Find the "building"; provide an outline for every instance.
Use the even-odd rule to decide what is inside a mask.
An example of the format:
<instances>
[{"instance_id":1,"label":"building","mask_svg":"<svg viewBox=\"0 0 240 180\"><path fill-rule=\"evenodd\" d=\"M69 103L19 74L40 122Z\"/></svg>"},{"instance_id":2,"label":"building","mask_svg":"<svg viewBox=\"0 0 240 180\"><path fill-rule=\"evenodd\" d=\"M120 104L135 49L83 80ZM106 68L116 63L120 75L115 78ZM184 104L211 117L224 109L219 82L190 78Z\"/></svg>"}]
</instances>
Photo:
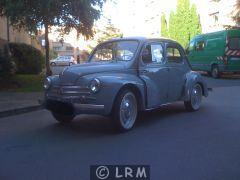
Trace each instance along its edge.
<instances>
[{"instance_id":1,"label":"building","mask_svg":"<svg viewBox=\"0 0 240 180\"><path fill-rule=\"evenodd\" d=\"M217 31L226 29L228 27L239 27L239 25L234 22L233 17L232 19L234 13L235 15L237 0L224 0L214 1L208 0L208 5L207 14L203 14L206 13L206 8L205 11L200 12L201 21L203 28L203 33L205 33Z\"/></svg>"},{"instance_id":2,"label":"building","mask_svg":"<svg viewBox=\"0 0 240 180\"><path fill-rule=\"evenodd\" d=\"M74 56L74 48L70 43L62 42L58 42L50 41L50 49L53 49L53 51L57 52L58 56Z\"/></svg>"},{"instance_id":3,"label":"building","mask_svg":"<svg viewBox=\"0 0 240 180\"><path fill-rule=\"evenodd\" d=\"M37 40L26 31L24 30L22 30L14 29L10 24L9 29L9 42L18 43L24 43L32 46L38 49L41 49L41 47ZM7 18L5 17L0 17L0 49L3 49L4 45L7 43L8 39L7 22Z\"/></svg>"},{"instance_id":4,"label":"building","mask_svg":"<svg viewBox=\"0 0 240 180\"><path fill-rule=\"evenodd\" d=\"M162 13L160 9L161 5L161 1L151 0L149 1L145 0L144 2L146 11L148 12L144 15L146 15L144 19L144 20L147 25L145 30L147 31L145 32L149 32L148 35L148 36L153 37L160 37L161 35L161 15ZM157 26L158 28L155 27Z\"/></svg>"}]
</instances>

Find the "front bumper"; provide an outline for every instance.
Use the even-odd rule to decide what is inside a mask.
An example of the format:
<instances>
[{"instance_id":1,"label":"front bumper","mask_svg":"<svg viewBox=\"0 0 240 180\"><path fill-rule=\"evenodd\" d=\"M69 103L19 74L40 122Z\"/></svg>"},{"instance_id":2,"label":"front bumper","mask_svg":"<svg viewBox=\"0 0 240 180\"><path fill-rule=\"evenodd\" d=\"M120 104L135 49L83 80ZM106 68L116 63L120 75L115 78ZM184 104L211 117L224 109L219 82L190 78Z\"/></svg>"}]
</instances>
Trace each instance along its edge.
<instances>
[{"instance_id":1,"label":"front bumper","mask_svg":"<svg viewBox=\"0 0 240 180\"><path fill-rule=\"evenodd\" d=\"M78 114L96 114L105 115L105 106L101 104L97 104L96 99L97 98L93 97L88 88L84 87L76 86L53 86L49 91L45 92L45 108L51 111L53 111L57 113L63 113L67 114L69 113L77 115Z\"/></svg>"},{"instance_id":2,"label":"front bumper","mask_svg":"<svg viewBox=\"0 0 240 180\"><path fill-rule=\"evenodd\" d=\"M72 114L76 115L81 114L96 114L105 115L105 107L104 105L88 104L72 103L71 101L67 100L60 100L46 99L44 103L44 107L49 110L57 113Z\"/></svg>"}]
</instances>

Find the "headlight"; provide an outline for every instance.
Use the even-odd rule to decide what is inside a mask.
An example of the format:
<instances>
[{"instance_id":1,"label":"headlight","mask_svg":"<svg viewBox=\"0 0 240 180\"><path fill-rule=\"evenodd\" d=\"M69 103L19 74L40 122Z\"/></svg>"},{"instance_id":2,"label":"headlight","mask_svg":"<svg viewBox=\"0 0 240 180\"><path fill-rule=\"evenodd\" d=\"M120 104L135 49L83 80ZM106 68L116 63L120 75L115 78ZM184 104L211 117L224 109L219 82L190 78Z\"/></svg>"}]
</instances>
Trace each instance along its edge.
<instances>
[{"instance_id":1,"label":"headlight","mask_svg":"<svg viewBox=\"0 0 240 180\"><path fill-rule=\"evenodd\" d=\"M92 93L97 93L100 89L101 84L99 79L95 78L95 79L91 81L90 85L90 89Z\"/></svg>"},{"instance_id":2,"label":"headlight","mask_svg":"<svg viewBox=\"0 0 240 180\"><path fill-rule=\"evenodd\" d=\"M46 90L50 88L51 84L51 79L48 77L47 77L44 82L44 89Z\"/></svg>"}]
</instances>

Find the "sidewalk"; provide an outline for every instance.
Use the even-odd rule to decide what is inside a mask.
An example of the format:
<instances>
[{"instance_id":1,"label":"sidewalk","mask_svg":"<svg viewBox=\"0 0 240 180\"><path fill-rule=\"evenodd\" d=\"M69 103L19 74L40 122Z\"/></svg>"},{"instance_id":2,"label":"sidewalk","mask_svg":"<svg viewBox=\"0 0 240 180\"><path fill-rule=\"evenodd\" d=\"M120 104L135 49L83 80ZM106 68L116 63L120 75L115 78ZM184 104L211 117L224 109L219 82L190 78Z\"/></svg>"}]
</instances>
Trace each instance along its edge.
<instances>
[{"instance_id":1,"label":"sidewalk","mask_svg":"<svg viewBox=\"0 0 240 180\"><path fill-rule=\"evenodd\" d=\"M22 93L12 92L0 92L0 118L3 117L19 114L28 112L36 110L43 108L42 107L39 102L39 100L43 100L43 96L44 98L43 92Z\"/></svg>"}]
</instances>

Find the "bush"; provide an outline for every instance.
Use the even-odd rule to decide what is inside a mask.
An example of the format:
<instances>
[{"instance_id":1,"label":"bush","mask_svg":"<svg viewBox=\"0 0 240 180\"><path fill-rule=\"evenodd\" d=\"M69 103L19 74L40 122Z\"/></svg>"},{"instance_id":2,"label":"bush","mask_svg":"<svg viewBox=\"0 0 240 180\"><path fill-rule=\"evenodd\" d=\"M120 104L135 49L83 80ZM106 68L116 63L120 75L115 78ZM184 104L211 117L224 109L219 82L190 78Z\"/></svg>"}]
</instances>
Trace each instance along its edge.
<instances>
[{"instance_id":1,"label":"bush","mask_svg":"<svg viewBox=\"0 0 240 180\"><path fill-rule=\"evenodd\" d=\"M5 53L3 53L0 49L0 77L4 77L8 76L7 77L11 75L14 75L16 71L16 65L12 59L13 58L11 58Z\"/></svg>"},{"instance_id":2,"label":"bush","mask_svg":"<svg viewBox=\"0 0 240 180\"><path fill-rule=\"evenodd\" d=\"M14 43L10 43L9 45L12 56L13 59L16 64L17 68L17 73L20 74L38 74L42 71L44 62L44 57L40 50L37 49L31 46L26 44Z\"/></svg>"}]
</instances>

